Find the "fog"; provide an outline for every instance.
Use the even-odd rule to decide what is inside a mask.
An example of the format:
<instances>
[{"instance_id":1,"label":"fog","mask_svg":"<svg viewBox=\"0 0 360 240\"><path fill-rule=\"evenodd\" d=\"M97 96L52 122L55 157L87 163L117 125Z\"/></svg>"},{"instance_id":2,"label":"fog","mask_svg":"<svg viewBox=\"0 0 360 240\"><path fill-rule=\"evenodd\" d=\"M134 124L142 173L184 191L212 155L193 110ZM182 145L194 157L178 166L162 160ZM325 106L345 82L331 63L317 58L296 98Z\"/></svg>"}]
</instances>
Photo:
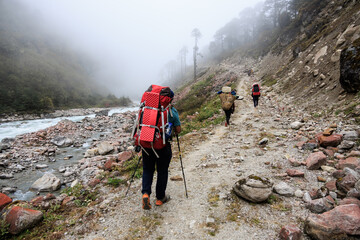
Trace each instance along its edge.
<instances>
[{"instance_id":1,"label":"fog","mask_svg":"<svg viewBox=\"0 0 360 240\"><path fill-rule=\"evenodd\" d=\"M37 14L50 30L65 38L73 48L86 52L97 64L95 77L117 96L128 96L132 98L138 98L145 89L152 83L157 84L161 83L160 71L168 61L176 59L181 48L186 45L188 49L187 65L191 65L194 40L191 36L191 32L194 28L198 28L202 35L198 44L200 49L211 41L216 31L238 15L242 9L253 6L259 1L233 0L136 0L131 1L119 0L21 0L21 2Z\"/></svg>"}]
</instances>

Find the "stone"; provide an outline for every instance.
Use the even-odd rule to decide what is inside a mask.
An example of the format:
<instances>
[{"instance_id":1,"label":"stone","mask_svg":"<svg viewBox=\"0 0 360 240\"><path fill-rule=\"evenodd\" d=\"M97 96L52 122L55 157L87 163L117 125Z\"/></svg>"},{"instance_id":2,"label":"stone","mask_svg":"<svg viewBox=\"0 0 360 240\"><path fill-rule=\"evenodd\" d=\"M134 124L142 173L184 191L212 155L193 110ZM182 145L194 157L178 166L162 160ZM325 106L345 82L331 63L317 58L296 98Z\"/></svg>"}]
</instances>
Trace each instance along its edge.
<instances>
[{"instance_id":1,"label":"stone","mask_svg":"<svg viewBox=\"0 0 360 240\"><path fill-rule=\"evenodd\" d=\"M344 169L346 167L353 169L354 169L360 166L360 162L359 158L355 157L350 157L339 161L337 165L336 163L336 168L339 169Z\"/></svg>"},{"instance_id":2,"label":"stone","mask_svg":"<svg viewBox=\"0 0 360 240\"><path fill-rule=\"evenodd\" d=\"M340 83L342 87L346 92L351 93L355 93L359 91L360 89L360 63L359 59L360 51L360 44L358 40L355 45L351 45L345 49L342 50L340 57Z\"/></svg>"},{"instance_id":3,"label":"stone","mask_svg":"<svg viewBox=\"0 0 360 240\"><path fill-rule=\"evenodd\" d=\"M333 55L331 57L331 62L336 63L340 61L340 57L342 49L341 51L341 49L337 49Z\"/></svg>"},{"instance_id":4,"label":"stone","mask_svg":"<svg viewBox=\"0 0 360 240\"><path fill-rule=\"evenodd\" d=\"M11 174L2 173L4 174L0 174L0 179L7 179L14 178L14 175L10 173Z\"/></svg>"},{"instance_id":5,"label":"stone","mask_svg":"<svg viewBox=\"0 0 360 240\"><path fill-rule=\"evenodd\" d=\"M334 147L338 146L341 142L342 140L342 135L338 134L333 134L329 136L320 135L318 138L318 139L320 146L325 148L329 146Z\"/></svg>"},{"instance_id":6,"label":"stone","mask_svg":"<svg viewBox=\"0 0 360 240\"><path fill-rule=\"evenodd\" d=\"M328 136L332 135L335 130L334 128L328 128L324 130L323 134L324 136Z\"/></svg>"},{"instance_id":7,"label":"stone","mask_svg":"<svg viewBox=\"0 0 360 240\"><path fill-rule=\"evenodd\" d=\"M321 168L322 170L328 172L328 173L332 173L336 171L336 169L332 167L324 165L322 165Z\"/></svg>"},{"instance_id":8,"label":"stone","mask_svg":"<svg viewBox=\"0 0 360 240\"><path fill-rule=\"evenodd\" d=\"M349 174L348 173L345 177L341 178L336 181L336 185L337 189L345 193L346 193L352 189L353 188L354 188L357 181L355 177L353 175Z\"/></svg>"},{"instance_id":9,"label":"stone","mask_svg":"<svg viewBox=\"0 0 360 240\"><path fill-rule=\"evenodd\" d=\"M305 206L308 209L312 212L315 213L322 213L330 210L334 208L335 204L335 201L329 196L327 197L325 197L317 199L311 200L311 201L306 203Z\"/></svg>"},{"instance_id":10,"label":"stone","mask_svg":"<svg viewBox=\"0 0 360 240\"><path fill-rule=\"evenodd\" d=\"M104 167L104 170L108 171L112 170L113 165L114 161L110 159L111 160L107 160L105 163L103 169Z\"/></svg>"},{"instance_id":11,"label":"stone","mask_svg":"<svg viewBox=\"0 0 360 240\"><path fill-rule=\"evenodd\" d=\"M306 218L305 225L305 231L311 238L318 239L347 239L347 235L360 235L360 208L355 204L350 204L346 205L342 205L338 206L331 210L322 214L311 214Z\"/></svg>"},{"instance_id":12,"label":"stone","mask_svg":"<svg viewBox=\"0 0 360 240\"><path fill-rule=\"evenodd\" d=\"M114 146L109 142L101 142L101 143L97 145L98 151L99 154L101 155L105 155L113 151L114 150Z\"/></svg>"},{"instance_id":13,"label":"stone","mask_svg":"<svg viewBox=\"0 0 360 240\"><path fill-rule=\"evenodd\" d=\"M72 139L62 136L58 136L54 138L50 141L50 142L55 145L59 147L67 147L71 146L74 142Z\"/></svg>"},{"instance_id":14,"label":"stone","mask_svg":"<svg viewBox=\"0 0 360 240\"><path fill-rule=\"evenodd\" d=\"M293 189L286 183L282 181L280 182L275 185L274 186L273 190L280 195L286 196L290 196L289 197L294 195L294 189Z\"/></svg>"},{"instance_id":15,"label":"stone","mask_svg":"<svg viewBox=\"0 0 360 240\"><path fill-rule=\"evenodd\" d=\"M273 184L266 178L262 178L252 175L251 175L246 178L242 179L235 183L236 184L232 187L237 196L241 197L249 201L256 203L258 203L266 201L272 193L272 186Z\"/></svg>"},{"instance_id":16,"label":"stone","mask_svg":"<svg viewBox=\"0 0 360 240\"><path fill-rule=\"evenodd\" d=\"M318 61L320 57L321 57L327 54L327 52L328 46L325 46L321 48L315 55L314 60L314 64L317 64Z\"/></svg>"},{"instance_id":17,"label":"stone","mask_svg":"<svg viewBox=\"0 0 360 240\"><path fill-rule=\"evenodd\" d=\"M297 167L301 165L301 163L294 158L289 158L288 160L292 166Z\"/></svg>"},{"instance_id":18,"label":"stone","mask_svg":"<svg viewBox=\"0 0 360 240\"><path fill-rule=\"evenodd\" d=\"M10 225L9 228L9 233L15 235L35 225L42 220L43 216L43 214L41 211L24 208L23 208L19 206L14 206L9 210L8 210L5 217L5 221Z\"/></svg>"},{"instance_id":19,"label":"stone","mask_svg":"<svg viewBox=\"0 0 360 240\"><path fill-rule=\"evenodd\" d=\"M348 155L348 157L360 157L360 151L353 151L355 150L351 151Z\"/></svg>"},{"instance_id":20,"label":"stone","mask_svg":"<svg viewBox=\"0 0 360 240\"><path fill-rule=\"evenodd\" d=\"M268 143L269 139L268 138L264 138L260 140L258 144L260 145L264 145Z\"/></svg>"},{"instance_id":21,"label":"stone","mask_svg":"<svg viewBox=\"0 0 360 240\"><path fill-rule=\"evenodd\" d=\"M85 153L84 157L86 158L93 157L100 154L99 153L99 152L97 148L92 148L94 149L88 149Z\"/></svg>"},{"instance_id":22,"label":"stone","mask_svg":"<svg viewBox=\"0 0 360 240\"><path fill-rule=\"evenodd\" d=\"M304 172L299 170L293 169L288 169L286 172L288 176L295 177L304 177Z\"/></svg>"},{"instance_id":23,"label":"stone","mask_svg":"<svg viewBox=\"0 0 360 240\"><path fill-rule=\"evenodd\" d=\"M127 161L131 159L133 156L133 155L132 151L126 151L119 153L117 157L118 161L121 162Z\"/></svg>"},{"instance_id":24,"label":"stone","mask_svg":"<svg viewBox=\"0 0 360 240\"><path fill-rule=\"evenodd\" d=\"M352 141L356 141L359 137L359 135L357 131L341 131L340 134L343 135L343 139L345 140Z\"/></svg>"},{"instance_id":25,"label":"stone","mask_svg":"<svg viewBox=\"0 0 360 240\"><path fill-rule=\"evenodd\" d=\"M337 190L336 185L336 180L332 180L332 181L327 182L325 185L326 188L330 190L328 191L332 191L335 192Z\"/></svg>"},{"instance_id":26,"label":"stone","mask_svg":"<svg viewBox=\"0 0 360 240\"><path fill-rule=\"evenodd\" d=\"M2 209L7 205L12 202L12 199L6 195L2 193L0 193L0 213Z\"/></svg>"},{"instance_id":27,"label":"stone","mask_svg":"<svg viewBox=\"0 0 360 240\"><path fill-rule=\"evenodd\" d=\"M39 164L34 167L37 169L43 169L48 167L48 165L44 164Z\"/></svg>"},{"instance_id":28,"label":"stone","mask_svg":"<svg viewBox=\"0 0 360 240\"><path fill-rule=\"evenodd\" d=\"M294 194L296 197L301 198L304 196L304 192L302 190L298 189L297 189Z\"/></svg>"},{"instance_id":29,"label":"stone","mask_svg":"<svg viewBox=\"0 0 360 240\"><path fill-rule=\"evenodd\" d=\"M320 168L322 165L326 164L326 155L322 152L314 152L316 153L311 153L306 160L306 165L307 169L311 170L315 170Z\"/></svg>"},{"instance_id":30,"label":"stone","mask_svg":"<svg viewBox=\"0 0 360 240\"><path fill-rule=\"evenodd\" d=\"M54 174L50 173L45 173L44 175L33 183L30 189L32 190L39 191L55 191L60 188L61 184L61 183L60 179L55 176Z\"/></svg>"},{"instance_id":31,"label":"stone","mask_svg":"<svg viewBox=\"0 0 360 240\"><path fill-rule=\"evenodd\" d=\"M299 227L298 227L294 225L288 224L290 225L283 226L280 231L279 238L281 240L301 240L303 236L302 237L302 232Z\"/></svg>"},{"instance_id":32,"label":"stone","mask_svg":"<svg viewBox=\"0 0 360 240\"><path fill-rule=\"evenodd\" d=\"M355 146L355 142L347 140L343 140L345 141L342 141L340 145L338 147L339 149L346 150L353 148Z\"/></svg>"},{"instance_id":33,"label":"stone","mask_svg":"<svg viewBox=\"0 0 360 240\"><path fill-rule=\"evenodd\" d=\"M294 121L296 122L292 122L290 125L291 129L297 130L301 128L303 125L304 124L298 121Z\"/></svg>"},{"instance_id":34,"label":"stone","mask_svg":"<svg viewBox=\"0 0 360 240\"><path fill-rule=\"evenodd\" d=\"M355 204L360 207L360 200L355 198L351 198L347 197L348 198L345 198L341 200L340 199L339 205L342 205Z\"/></svg>"}]
</instances>

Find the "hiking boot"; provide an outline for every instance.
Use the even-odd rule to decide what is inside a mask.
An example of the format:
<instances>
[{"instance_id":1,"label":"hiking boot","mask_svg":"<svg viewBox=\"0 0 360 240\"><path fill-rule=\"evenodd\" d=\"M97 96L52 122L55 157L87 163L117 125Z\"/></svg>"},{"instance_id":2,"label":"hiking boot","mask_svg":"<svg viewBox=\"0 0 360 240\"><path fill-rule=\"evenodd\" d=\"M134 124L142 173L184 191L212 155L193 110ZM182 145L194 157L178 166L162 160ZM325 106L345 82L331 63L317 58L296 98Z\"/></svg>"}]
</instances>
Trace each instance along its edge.
<instances>
[{"instance_id":1,"label":"hiking boot","mask_svg":"<svg viewBox=\"0 0 360 240\"><path fill-rule=\"evenodd\" d=\"M228 125L226 121L225 123L225 127L229 126Z\"/></svg>"},{"instance_id":2,"label":"hiking boot","mask_svg":"<svg viewBox=\"0 0 360 240\"><path fill-rule=\"evenodd\" d=\"M142 202L142 208L145 210L149 210L151 209L150 198L148 194L146 192L144 195L143 193Z\"/></svg>"},{"instance_id":3,"label":"hiking boot","mask_svg":"<svg viewBox=\"0 0 360 240\"><path fill-rule=\"evenodd\" d=\"M160 199L157 199L155 204L156 206L160 206L164 204L165 203L170 200L170 196L168 196L166 195L163 199L159 200Z\"/></svg>"}]
</instances>

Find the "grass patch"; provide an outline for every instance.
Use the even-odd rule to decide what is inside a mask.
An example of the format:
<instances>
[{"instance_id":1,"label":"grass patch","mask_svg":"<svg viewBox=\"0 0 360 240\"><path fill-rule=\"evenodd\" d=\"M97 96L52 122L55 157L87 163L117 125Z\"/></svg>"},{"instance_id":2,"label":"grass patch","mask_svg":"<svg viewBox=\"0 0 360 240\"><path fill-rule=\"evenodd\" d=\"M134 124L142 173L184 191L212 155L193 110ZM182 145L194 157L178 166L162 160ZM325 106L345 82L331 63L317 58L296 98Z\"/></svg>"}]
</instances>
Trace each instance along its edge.
<instances>
[{"instance_id":1,"label":"grass patch","mask_svg":"<svg viewBox=\"0 0 360 240\"><path fill-rule=\"evenodd\" d=\"M69 187L62 190L61 192L66 194L69 196L73 196L77 199L74 200L75 205L79 207L84 207L88 206L91 202L95 201L98 195L98 191L94 190L96 191L86 189L82 184L77 184L73 187Z\"/></svg>"},{"instance_id":2,"label":"grass patch","mask_svg":"<svg viewBox=\"0 0 360 240\"><path fill-rule=\"evenodd\" d=\"M219 190L217 190L213 187L212 187L209 194L208 195L208 201L212 207L217 207L218 205L218 201L220 200L219 195Z\"/></svg>"},{"instance_id":3,"label":"grass patch","mask_svg":"<svg viewBox=\"0 0 360 240\"><path fill-rule=\"evenodd\" d=\"M262 79L263 85L269 87L270 87L277 83L277 79L272 77L273 76L267 75L265 75Z\"/></svg>"},{"instance_id":4,"label":"grass patch","mask_svg":"<svg viewBox=\"0 0 360 240\"><path fill-rule=\"evenodd\" d=\"M125 180L117 178L108 178L107 184L116 188L117 187L121 184L125 184L126 182Z\"/></svg>"}]
</instances>

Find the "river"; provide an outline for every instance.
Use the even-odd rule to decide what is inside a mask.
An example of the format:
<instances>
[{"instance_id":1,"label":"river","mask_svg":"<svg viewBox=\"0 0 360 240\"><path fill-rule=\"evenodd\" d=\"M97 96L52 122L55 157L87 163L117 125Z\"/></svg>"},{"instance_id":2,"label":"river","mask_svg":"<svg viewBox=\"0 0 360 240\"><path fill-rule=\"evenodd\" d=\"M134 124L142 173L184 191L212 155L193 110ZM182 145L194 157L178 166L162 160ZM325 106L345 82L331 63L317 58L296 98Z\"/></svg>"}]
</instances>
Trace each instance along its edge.
<instances>
[{"instance_id":1,"label":"river","mask_svg":"<svg viewBox=\"0 0 360 240\"><path fill-rule=\"evenodd\" d=\"M56 156L53 161L46 162L49 168L43 169L30 169L14 174L14 178L10 179L0 179L0 185L17 188L17 191L8 195L15 200L30 200L36 196L36 192L29 191L31 184L47 172L51 172L59 177L62 177L58 170L59 168L73 165L83 158L83 154L91 146L92 139L88 139L81 147L70 147L62 148L61 151L57 152ZM80 121L86 117L95 118L95 113L90 115L80 116L62 117L47 119L42 119L18 121L4 123L0 124L0 141L5 138L12 138L18 135L37 131L56 125L60 120L67 119L75 122ZM121 113L129 111L134 111L138 109L138 107L126 107L124 108L115 108L110 110L108 114L110 116L115 113ZM70 155L71 158L65 161L63 159ZM92 137L96 138L102 133L98 133ZM55 194L59 194L58 190Z\"/></svg>"},{"instance_id":2,"label":"river","mask_svg":"<svg viewBox=\"0 0 360 240\"><path fill-rule=\"evenodd\" d=\"M95 113L90 115L79 116L63 117L43 119L29 120L9 122L0 124L0 141L5 138L12 138L18 135L24 134L26 133L35 132L55 125L62 120L67 119L75 122L80 121L86 117L91 117L91 118L95 117ZM120 113L128 111L133 111L138 109L138 107L124 107L122 108L115 108L110 110L108 114L110 116L115 113Z\"/></svg>"}]
</instances>

